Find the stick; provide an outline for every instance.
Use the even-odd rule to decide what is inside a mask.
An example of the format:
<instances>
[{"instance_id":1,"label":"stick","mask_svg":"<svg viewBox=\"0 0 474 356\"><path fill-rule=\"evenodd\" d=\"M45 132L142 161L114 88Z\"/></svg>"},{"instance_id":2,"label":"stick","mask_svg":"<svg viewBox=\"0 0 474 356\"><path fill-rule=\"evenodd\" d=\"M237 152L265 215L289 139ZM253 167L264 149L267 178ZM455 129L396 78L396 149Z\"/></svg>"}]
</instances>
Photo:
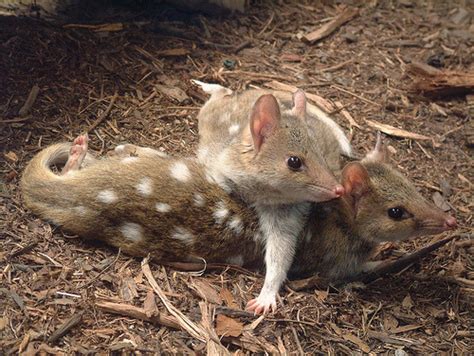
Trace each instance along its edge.
<instances>
[{"instance_id":1,"label":"stick","mask_svg":"<svg viewBox=\"0 0 474 356\"><path fill-rule=\"evenodd\" d=\"M415 133L394 127L390 125L379 123L381 122L373 121L365 118L366 123L370 126L388 135L405 138L417 140L431 140L431 138L427 136Z\"/></svg>"},{"instance_id":2,"label":"stick","mask_svg":"<svg viewBox=\"0 0 474 356\"><path fill-rule=\"evenodd\" d=\"M37 240L23 247L18 250L13 252L7 257L9 261L10 260L13 259L13 258L18 256L29 252L35 248L38 244Z\"/></svg>"},{"instance_id":3,"label":"stick","mask_svg":"<svg viewBox=\"0 0 474 356\"><path fill-rule=\"evenodd\" d=\"M413 74L416 78L412 86L412 90L427 96L436 97L442 97L468 94L474 92L474 74L469 72L464 72L443 70L439 70L423 63L413 62L407 65L407 71Z\"/></svg>"},{"instance_id":4,"label":"stick","mask_svg":"<svg viewBox=\"0 0 474 356\"><path fill-rule=\"evenodd\" d=\"M82 311L80 312L73 315L73 316L68 319L55 330L48 339L48 342L53 343L70 331L70 330L81 322L84 312Z\"/></svg>"},{"instance_id":5,"label":"stick","mask_svg":"<svg viewBox=\"0 0 474 356\"><path fill-rule=\"evenodd\" d=\"M40 88L36 85L34 85L30 91L30 92L24 104L20 109L18 113L20 117L25 117L30 111L36 100L38 93L39 95Z\"/></svg>"},{"instance_id":6,"label":"stick","mask_svg":"<svg viewBox=\"0 0 474 356\"><path fill-rule=\"evenodd\" d=\"M324 25L318 29L303 36L302 40L310 44L320 40L328 36L338 28L352 19L359 13L358 9L346 8L332 20Z\"/></svg>"},{"instance_id":7,"label":"stick","mask_svg":"<svg viewBox=\"0 0 474 356\"><path fill-rule=\"evenodd\" d=\"M454 239L454 236L452 236L447 238L437 241L410 254L405 255L398 259L394 261L383 263L369 272L357 275L352 278L351 277L351 281L360 281L366 284L372 282L385 275L390 274L396 273L404 269L417 261L419 261L430 253L438 249Z\"/></svg>"},{"instance_id":8,"label":"stick","mask_svg":"<svg viewBox=\"0 0 474 356\"><path fill-rule=\"evenodd\" d=\"M88 133L95 129L97 126L101 124L104 119L108 116L118 96L117 92L115 92L108 106L104 112L97 118L95 122L90 125L86 132Z\"/></svg>"},{"instance_id":9,"label":"stick","mask_svg":"<svg viewBox=\"0 0 474 356\"><path fill-rule=\"evenodd\" d=\"M96 307L105 312L129 317L149 322L155 325L160 325L168 327L179 330L183 330L180 326L176 319L172 316L164 315L161 313L155 311L152 315L148 316L145 309L131 305L127 304L116 303L103 301L95 302Z\"/></svg>"}]
</instances>

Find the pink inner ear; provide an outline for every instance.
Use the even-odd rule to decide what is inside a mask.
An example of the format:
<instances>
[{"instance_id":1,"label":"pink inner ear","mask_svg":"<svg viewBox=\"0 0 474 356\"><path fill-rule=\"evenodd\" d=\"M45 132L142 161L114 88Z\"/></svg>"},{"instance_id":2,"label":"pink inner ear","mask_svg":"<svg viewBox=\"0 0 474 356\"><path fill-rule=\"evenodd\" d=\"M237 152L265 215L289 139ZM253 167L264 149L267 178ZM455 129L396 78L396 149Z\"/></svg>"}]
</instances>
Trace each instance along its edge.
<instances>
[{"instance_id":1,"label":"pink inner ear","mask_svg":"<svg viewBox=\"0 0 474 356\"><path fill-rule=\"evenodd\" d=\"M293 109L292 107L293 112L297 117L301 118L305 118L306 116L306 97L304 91L300 89L298 89L293 95Z\"/></svg>"},{"instance_id":2,"label":"pink inner ear","mask_svg":"<svg viewBox=\"0 0 474 356\"><path fill-rule=\"evenodd\" d=\"M345 189L347 194L351 195L357 198L361 196L368 191L370 179L367 171L364 166L359 163L355 162L353 163L349 163L344 169L342 173L343 183Z\"/></svg>"},{"instance_id":3,"label":"pink inner ear","mask_svg":"<svg viewBox=\"0 0 474 356\"><path fill-rule=\"evenodd\" d=\"M267 94L260 97L254 105L251 113L250 122L250 126L255 149L258 152L267 137L271 136L278 124L280 119L280 110L277 102L274 96L270 94Z\"/></svg>"}]
</instances>

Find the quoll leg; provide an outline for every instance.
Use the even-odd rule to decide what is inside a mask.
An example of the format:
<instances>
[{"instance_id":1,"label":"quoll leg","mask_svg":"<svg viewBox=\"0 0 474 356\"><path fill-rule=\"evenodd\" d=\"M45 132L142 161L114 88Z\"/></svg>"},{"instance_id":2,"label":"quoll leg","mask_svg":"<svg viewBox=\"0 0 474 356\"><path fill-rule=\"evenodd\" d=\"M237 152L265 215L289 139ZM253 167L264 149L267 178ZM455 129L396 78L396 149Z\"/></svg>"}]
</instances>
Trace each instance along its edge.
<instances>
[{"instance_id":1,"label":"quoll leg","mask_svg":"<svg viewBox=\"0 0 474 356\"><path fill-rule=\"evenodd\" d=\"M89 139L87 135L88 134L84 134L79 136L74 140L72 145L70 151L68 159L61 172L61 175L64 175L72 171L79 170L86 156L88 147L88 143Z\"/></svg>"}]
</instances>

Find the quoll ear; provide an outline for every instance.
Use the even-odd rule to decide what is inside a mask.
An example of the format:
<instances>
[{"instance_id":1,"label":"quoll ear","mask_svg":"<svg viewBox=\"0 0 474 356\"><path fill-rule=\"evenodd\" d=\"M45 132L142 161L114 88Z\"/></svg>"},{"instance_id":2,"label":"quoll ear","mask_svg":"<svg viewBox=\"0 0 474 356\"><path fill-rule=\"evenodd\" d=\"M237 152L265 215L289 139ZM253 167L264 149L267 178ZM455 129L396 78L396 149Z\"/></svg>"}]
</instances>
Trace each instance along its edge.
<instances>
[{"instance_id":1,"label":"quoll ear","mask_svg":"<svg viewBox=\"0 0 474 356\"><path fill-rule=\"evenodd\" d=\"M380 131L377 132L377 137L376 144L373 150L366 154L366 155L363 160L364 162L371 161L376 162L387 163L389 160L389 153L385 145L384 146L382 135Z\"/></svg>"},{"instance_id":2,"label":"quoll ear","mask_svg":"<svg viewBox=\"0 0 474 356\"><path fill-rule=\"evenodd\" d=\"M294 115L301 119L305 120L306 118L306 96L303 90L299 89L293 94L292 101L293 99L293 104L292 111Z\"/></svg>"},{"instance_id":3,"label":"quoll ear","mask_svg":"<svg viewBox=\"0 0 474 356\"><path fill-rule=\"evenodd\" d=\"M278 103L275 97L271 94L261 95L253 107L250 116L250 128L256 152L259 152L262 145L267 138L271 136L279 125L281 116Z\"/></svg>"},{"instance_id":4,"label":"quoll ear","mask_svg":"<svg viewBox=\"0 0 474 356\"><path fill-rule=\"evenodd\" d=\"M357 162L352 162L345 166L342 172L342 182L345 189L346 194L351 195L357 201L362 196L369 191L370 187L370 179L367 171L363 165Z\"/></svg>"}]
</instances>

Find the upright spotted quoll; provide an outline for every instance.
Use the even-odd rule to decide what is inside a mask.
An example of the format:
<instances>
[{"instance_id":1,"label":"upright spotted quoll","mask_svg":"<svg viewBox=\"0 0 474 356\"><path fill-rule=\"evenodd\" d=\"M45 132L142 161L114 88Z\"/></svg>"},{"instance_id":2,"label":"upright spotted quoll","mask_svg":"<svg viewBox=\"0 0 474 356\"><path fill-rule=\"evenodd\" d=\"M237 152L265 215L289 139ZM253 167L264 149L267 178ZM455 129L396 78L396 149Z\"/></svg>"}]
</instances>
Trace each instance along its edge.
<instances>
[{"instance_id":1,"label":"upright spotted quoll","mask_svg":"<svg viewBox=\"0 0 474 356\"><path fill-rule=\"evenodd\" d=\"M227 192L240 196L246 204L253 207L258 217L262 243L265 247L265 262L266 270L263 288L257 298L250 301L247 306L248 310L258 313L276 309L276 295L286 277L292 262L297 239L310 208L310 202L321 202L340 197L344 191L343 187L336 181L319 149L314 133L308 125L306 96L302 90L297 90L290 99L290 108L283 106L272 93L259 93L251 90L241 93L232 93L227 89L214 84L207 88L212 94L199 113L199 135L198 160L204 167L207 176Z\"/></svg>"}]
</instances>

